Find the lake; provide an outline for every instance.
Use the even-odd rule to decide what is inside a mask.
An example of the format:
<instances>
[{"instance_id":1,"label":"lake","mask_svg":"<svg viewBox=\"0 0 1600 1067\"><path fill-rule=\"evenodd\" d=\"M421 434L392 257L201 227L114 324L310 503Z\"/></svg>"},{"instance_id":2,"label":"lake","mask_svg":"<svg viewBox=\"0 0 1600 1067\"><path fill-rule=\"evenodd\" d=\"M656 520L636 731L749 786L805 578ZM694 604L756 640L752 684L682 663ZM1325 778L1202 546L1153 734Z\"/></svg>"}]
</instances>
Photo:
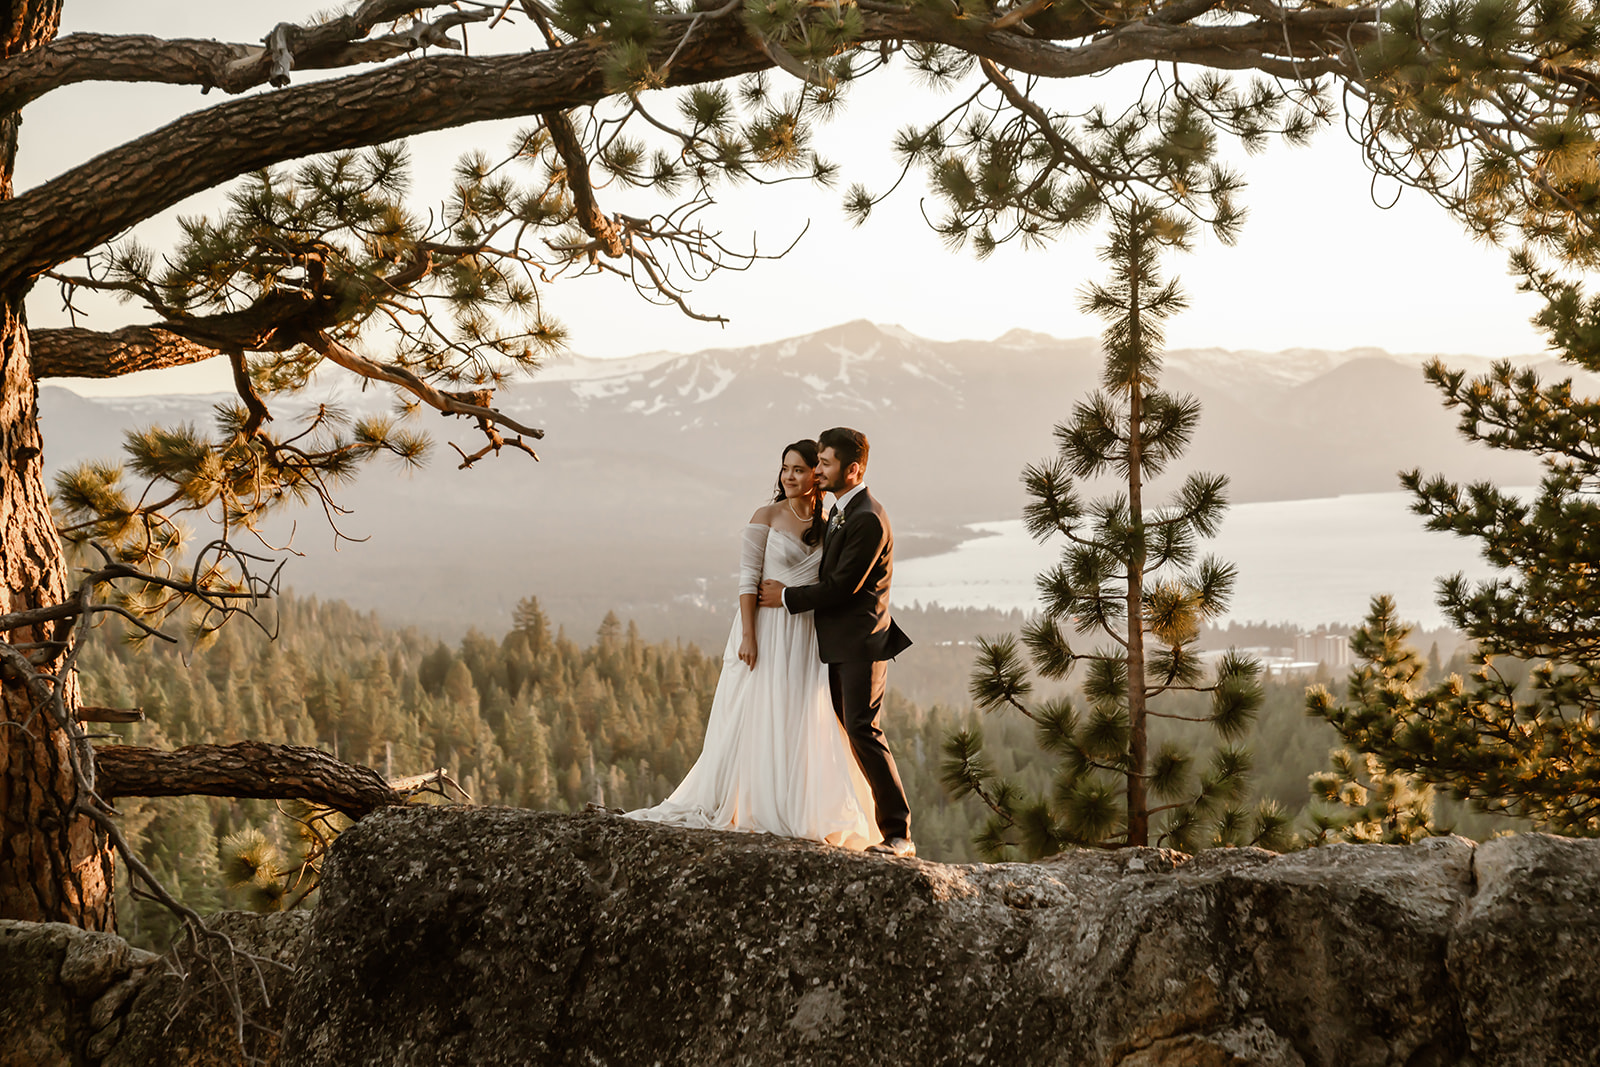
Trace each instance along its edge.
<instances>
[{"instance_id":1,"label":"lake","mask_svg":"<svg viewBox=\"0 0 1600 1067\"><path fill-rule=\"evenodd\" d=\"M1238 578L1229 618L1242 621L1288 622L1311 628L1321 623L1353 625L1365 617L1371 596L1386 592L1394 597L1403 618L1429 628L1445 625L1433 598L1436 578L1459 571L1478 579L1494 573L1477 553L1477 541L1424 530L1421 517L1409 512L1410 493L1389 492L1231 506L1217 537L1202 543L1201 554L1211 553L1237 566ZM893 600L902 605L939 603L944 606L1034 610L1039 606L1033 577L1053 564L1059 556L1059 537L1042 545L1028 537L1020 519L973 524L974 538L943 554L907 560L895 566Z\"/></svg>"}]
</instances>

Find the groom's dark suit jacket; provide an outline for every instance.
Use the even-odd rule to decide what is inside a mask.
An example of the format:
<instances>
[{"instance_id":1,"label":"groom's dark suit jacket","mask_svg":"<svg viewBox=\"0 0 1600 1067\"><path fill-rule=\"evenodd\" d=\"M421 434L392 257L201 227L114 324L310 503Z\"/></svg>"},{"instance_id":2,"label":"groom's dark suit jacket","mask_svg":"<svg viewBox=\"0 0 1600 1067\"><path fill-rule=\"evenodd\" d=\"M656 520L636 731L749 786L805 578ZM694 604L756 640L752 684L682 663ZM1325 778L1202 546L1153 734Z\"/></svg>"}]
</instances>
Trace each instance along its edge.
<instances>
[{"instance_id":1,"label":"groom's dark suit jacket","mask_svg":"<svg viewBox=\"0 0 1600 1067\"><path fill-rule=\"evenodd\" d=\"M786 589L785 604L790 613L813 611L820 656L824 663L890 660L913 643L892 620L889 609L889 592L893 566L893 536L886 512L864 487L827 528L817 584Z\"/></svg>"}]
</instances>

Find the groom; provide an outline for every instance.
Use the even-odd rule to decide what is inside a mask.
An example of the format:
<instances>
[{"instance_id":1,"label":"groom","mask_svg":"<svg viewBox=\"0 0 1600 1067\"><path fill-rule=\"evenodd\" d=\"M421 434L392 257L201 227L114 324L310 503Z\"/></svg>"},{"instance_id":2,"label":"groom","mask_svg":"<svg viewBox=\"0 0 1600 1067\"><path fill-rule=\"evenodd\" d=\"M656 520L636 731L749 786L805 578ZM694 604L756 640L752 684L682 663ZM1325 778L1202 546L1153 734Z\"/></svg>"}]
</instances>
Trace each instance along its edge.
<instances>
[{"instance_id":1,"label":"groom","mask_svg":"<svg viewBox=\"0 0 1600 1067\"><path fill-rule=\"evenodd\" d=\"M833 706L849 737L855 757L873 792L878 824L885 841L868 850L910 858L916 854L909 830L910 812L897 769L878 722L886 685L886 663L912 643L889 616L889 593L893 564L893 538L886 512L863 484L869 449L867 438L857 430L836 427L819 435L818 486L836 497L824 535L822 559L817 584L788 588L776 580L762 581L759 602L762 607L783 607L793 614L813 610L820 657L827 664Z\"/></svg>"}]
</instances>

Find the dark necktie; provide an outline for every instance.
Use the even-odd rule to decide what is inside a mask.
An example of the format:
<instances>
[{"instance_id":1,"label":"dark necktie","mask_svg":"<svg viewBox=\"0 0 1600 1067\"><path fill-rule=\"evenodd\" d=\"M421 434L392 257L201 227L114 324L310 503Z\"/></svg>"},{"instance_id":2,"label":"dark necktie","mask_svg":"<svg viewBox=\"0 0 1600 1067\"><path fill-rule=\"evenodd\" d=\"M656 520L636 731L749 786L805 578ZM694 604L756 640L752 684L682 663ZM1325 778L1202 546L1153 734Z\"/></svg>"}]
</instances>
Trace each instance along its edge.
<instances>
[{"instance_id":1,"label":"dark necktie","mask_svg":"<svg viewBox=\"0 0 1600 1067\"><path fill-rule=\"evenodd\" d=\"M836 519L839 509L836 502L830 509L828 516L829 523L832 523Z\"/></svg>"}]
</instances>

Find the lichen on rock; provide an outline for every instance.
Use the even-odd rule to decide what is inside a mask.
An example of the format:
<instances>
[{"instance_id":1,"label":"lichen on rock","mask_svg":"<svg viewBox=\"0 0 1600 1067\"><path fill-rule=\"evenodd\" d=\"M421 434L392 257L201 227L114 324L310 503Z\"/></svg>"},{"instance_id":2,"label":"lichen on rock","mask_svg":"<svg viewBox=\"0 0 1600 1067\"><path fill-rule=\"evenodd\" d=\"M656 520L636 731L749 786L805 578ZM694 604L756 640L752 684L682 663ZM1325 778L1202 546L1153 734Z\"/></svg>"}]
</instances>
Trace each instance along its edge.
<instances>
[{"instance_id":1,"label":"lichen on rock","mask_svg":"<svg viewBox=\"0 0 1600 1067\"><path fill-rule=\"evenodd\" d=\"M568 815L496 808L434 807L383 810L344 832L332 852L314 913L215 916L212 921L248 958L249 1054L268 1067L591 1065L987 1064L1089 1067L1525 1067L1600 1063L1600 843L1522 834L1479 845L1454 837L1409 846L1337 845L1284 855L1243 848L1188 856L1163 850L1075 851L1038 863L959 866L875 857L764 835L683 830L595 813ZM157 964L111 937L52 925L0 924L0 1067L242 1065L226 1003L176 976L192 964L181 949Z\"/></svg>"},{"instance_id":2,"label":"lichen on rock","mask_svg":"<svg viewBox=\"0 0 1600 1067\"><path fill-rule=\"evenodd\" d=\"M789 1064L793 1063L1264 1064L1442 1064L1463 1062L1469 1042L1444 963L1453 925L1473 892L1471 842L1442 838L1417 847L1337 846L1282 856L1255 850L1218 851L1193 858L1153 849L1070 853L1045 863L956 866L878 858L770 836L676 830L593 813L571 816L506 809L429 809L383 811L343 836L328 869L285 1036L286 1062L307 1067L351 1063L363 1050L386 1049L392 1063Z\"/></svg>"}]
</instances>

